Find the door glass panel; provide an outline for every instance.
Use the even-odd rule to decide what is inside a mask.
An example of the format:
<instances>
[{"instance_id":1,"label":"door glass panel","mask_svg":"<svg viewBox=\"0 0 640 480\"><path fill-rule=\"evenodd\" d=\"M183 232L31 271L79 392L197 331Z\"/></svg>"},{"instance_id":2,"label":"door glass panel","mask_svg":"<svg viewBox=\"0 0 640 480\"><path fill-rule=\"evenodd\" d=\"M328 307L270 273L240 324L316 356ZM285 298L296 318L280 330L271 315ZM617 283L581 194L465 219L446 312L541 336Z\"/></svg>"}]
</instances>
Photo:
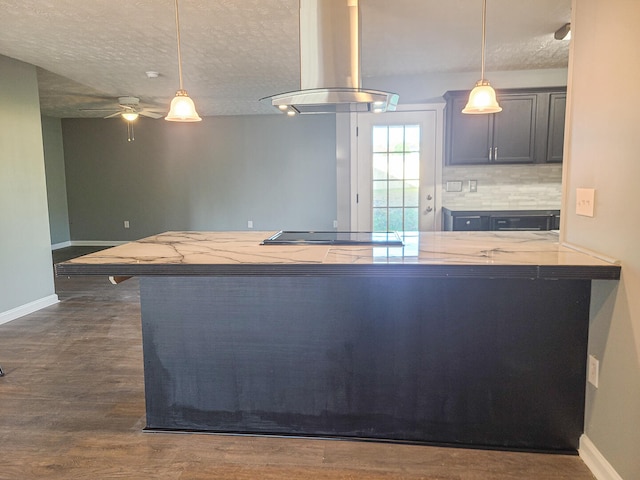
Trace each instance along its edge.
<instances>
[{"instance_id":1,"label":"door glass panel","mask_svg":"<svg viewBox=\"0 0 640 480\"><path fill-rule=\"evenodd\" d=\"M373 231L387 231L388 229L387 224L388 226L388 211L387 207L381 208L373 207Z\"/></svg>"},{"instance_id":2,"label":"door glass panel","mask_svg":"<svg viewBox=\"0 0 640 480\"><path fill-rule=\"evenodd\" d=\"M417 231L419 226L420 144L420 125L393 125L391 126L374 126L372 131L373 151L372 221L373 231Z\"/></svg>"},{"instance_id":3,"label":"door glass panel","mask_svg":"<svg viewBox=\"0 0 640 480\"><path fill-rule=\"evenodd\" d=\"M390 231L402 231L404 227L403 224L403 208L388 208L388 227Z\"/></svg>"},{"instance_id":4,"label":"door glass panel","mask_svg":"<svg viewBox=\"0 0 640 480\"><path fill-rule=\"evenodd\" d=\"M388 152L405 152L404 135L404 126L389 126L389 144Z\"/></svg>"},{"instance_id":5,"label":"door glass panel","mask_svg":"<svg viewBox=\"0 0 640 480\"><path fill-rule=\"evenodd\" d=\"M388 194L387 196L388 185L386 181L373 181L373 207L386 207L388 204Z\"/></svg>"},{"instance_id":6,"label":"door glass panel","mask_svg":"<svg viewBox=\"0 0 640 480\"><path fill-rule=\"evenodd\" d=\"M412 126L406 126L405 131L405 144L407 152L419 152L420 148L420 129L418 125L414 125Z\"/></svg>"},{"instance_id":7,"label":"door glass panel","mask_svg":"<svg viewBox=\"0 0 640 480\"><path fill-rule=\"evenodd\" d=\"M373 153L373 180L386 180L388 177L388 153Z\"/></svg>"},{"instance_id":8,"label":"door glass panel","mask_svg":"<svg viewBox=\"0 0 640 480\"><path fill-rule=\"evenodd\" d=\"M373 143L373 152L388 152L388 134L387 127L382 127L374 126L372 135Z\"/></svg>"},{"instance_id":9,"label":"door glass panel","mask_svg":"<svg viewBox=\"0 0 640 480\"><path fill-rule=\"evenodd\" d=\"M389 190L388 206L393 207L403 207L404 182L401 180L394 180L388 182L388 192Z\"/></svg>"}]
</instances>

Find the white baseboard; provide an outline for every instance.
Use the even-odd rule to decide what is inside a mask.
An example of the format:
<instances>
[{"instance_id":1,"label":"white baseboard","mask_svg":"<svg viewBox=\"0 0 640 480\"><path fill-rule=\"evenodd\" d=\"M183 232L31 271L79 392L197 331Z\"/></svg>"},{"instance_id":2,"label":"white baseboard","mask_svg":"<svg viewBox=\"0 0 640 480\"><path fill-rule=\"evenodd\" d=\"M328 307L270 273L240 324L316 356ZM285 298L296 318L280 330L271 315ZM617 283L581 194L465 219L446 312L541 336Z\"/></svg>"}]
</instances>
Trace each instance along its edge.
<instances>
[{"instance_id":1,"label":"white baseboard","mask_svg":"<svg viewBox=\"0 0 640 480\"><path fill-rule=\"evenodd\" d=\"M90 240L84 241L78 240L74 240L51 245L51 249L54 250L74 246L87 246L91 247L96 246L100 246L109 247L129 243L129 241L106 241Z\"/></svg>"},{"instance_id":2,"label":"white baseboard","mask_svg":"<svg viewBox=\"0 0 640 480\"><path fill-rule=\"evenodd\" d=\"M0 325L37 311L41 309L57 303L59 302L58 296L54 294L26 304L4 312L0 312Z\"/></svg>"},{"instance_id":3,"label":"white baseboard","mask_svg":"<svg viewBox=\"0 0 640 480\"><path fill-rule=\"evenodd\" d=\"M122 244L129 243L129 241L97 241L93 240L83 241L73 240L75 241L71 241L71 246L103 246L107 247L120 245Z\"/></svg>"},{"instance_id":4,"label":"white baseboard","mask_svg":"<svg viewBox=\"0 0 640 480\"><path fill-rule=\"evenodd\" d=\"M63 248L70 247L71 245L71 241L67 241L59 243L55 244L52 244L51 247L52 251L55 250L57 250Z\"/></svg>"},{"instance_id":5,"label":"white baseboard","mask_svg":"<svg viewBox=\"0 0 640 480\"><path fill-rule=\"evenodd\" d=\"M580 438L579 451L579 455L585 464L591 471L597 480L624 480L616 471L587 436L583 434Z\"/></svg>"}]
</instances>

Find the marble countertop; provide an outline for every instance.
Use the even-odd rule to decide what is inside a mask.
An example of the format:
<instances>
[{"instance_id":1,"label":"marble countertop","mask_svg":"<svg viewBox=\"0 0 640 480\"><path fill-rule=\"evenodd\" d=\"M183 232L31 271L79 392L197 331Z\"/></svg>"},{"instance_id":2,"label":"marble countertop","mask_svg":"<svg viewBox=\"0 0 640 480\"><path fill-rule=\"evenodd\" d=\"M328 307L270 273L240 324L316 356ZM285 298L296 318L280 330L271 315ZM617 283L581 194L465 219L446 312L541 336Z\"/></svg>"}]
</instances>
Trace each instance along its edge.
<instances>
[{"instance_id":1,"label":"marble countertop","mask_svg":"<svg viewBox=\"0 0 640 480\"><path fill-rule=\"evenodd\" d=\"M276 232L166 232L57 264L56 275L105 275L112 276L255 275L266 276L289 275L368 275L438 277L479 277L617 279L621 276L619 265L559 244L557 232L423 232L403 236L404 246L383 246L359 245L340 246L318 245L260 245L261 241Z\"/></svg>"},{"instance_id":2,"label":"marble countertop","mask_svg":"<svg viewBox=\"0 0 640 480\"><path fill-rule=\"evenodd\" d=\"M616 264L559 244L557 232L423 232L403 236L404 246L351 245L347 246L312 245L260 245L261 241L276 232L166 232L56 264L57 275L107 275L111 276L186 275L376 275L468 277L565 278L614 279L620 278L620 266Z\"/></svg>"}]
</instances>

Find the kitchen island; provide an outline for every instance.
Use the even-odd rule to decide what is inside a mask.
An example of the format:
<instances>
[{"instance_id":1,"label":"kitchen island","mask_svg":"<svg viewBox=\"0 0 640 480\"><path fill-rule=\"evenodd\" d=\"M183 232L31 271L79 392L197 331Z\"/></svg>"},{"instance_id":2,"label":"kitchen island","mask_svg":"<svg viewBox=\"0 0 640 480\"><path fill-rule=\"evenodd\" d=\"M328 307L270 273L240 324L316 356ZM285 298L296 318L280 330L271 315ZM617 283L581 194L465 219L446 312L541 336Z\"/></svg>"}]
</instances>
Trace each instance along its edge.
<instances>
[{"instance_id":1,"label":"kitchen island","mask_svg":"<svg viewBox=\"0 0 640 480\"><path fill-rule=\"evenodd\" d=\"M168 232L57 264L57 275L140 276L147 430L314 436L546 451L576 452L583 425L590 292L592 279L617 280L621 266L558 244L558 236L550 232L435 232L404 236L404 245L260 245L272 232Z\"/></svg>"}]
</instances>

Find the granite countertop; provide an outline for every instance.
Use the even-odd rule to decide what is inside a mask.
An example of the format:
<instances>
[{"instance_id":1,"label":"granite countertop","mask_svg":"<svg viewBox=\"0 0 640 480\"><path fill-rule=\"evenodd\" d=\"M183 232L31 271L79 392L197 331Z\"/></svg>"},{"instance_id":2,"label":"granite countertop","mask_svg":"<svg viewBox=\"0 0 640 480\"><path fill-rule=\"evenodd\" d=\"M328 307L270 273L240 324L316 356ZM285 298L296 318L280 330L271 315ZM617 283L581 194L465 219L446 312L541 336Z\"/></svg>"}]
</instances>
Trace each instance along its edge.
<instances>
[{"instance_id":1,"label":"granite countertop","mask_svg":"<svg viewBox=\"0 0 640 480\"><path fill-rule=\"evenodd\" d=\"M557 234L553 232L423 232L404 236L404 247L360 245L354 246L302 245L260 245L261 241L276 232L166 232L57 264L56 275L150 276L231 275L273 276L284 275L316 275L452 277L571 278L590 279L620 279L619 265L559 244Z\"/></svg>"}]
</instances>

